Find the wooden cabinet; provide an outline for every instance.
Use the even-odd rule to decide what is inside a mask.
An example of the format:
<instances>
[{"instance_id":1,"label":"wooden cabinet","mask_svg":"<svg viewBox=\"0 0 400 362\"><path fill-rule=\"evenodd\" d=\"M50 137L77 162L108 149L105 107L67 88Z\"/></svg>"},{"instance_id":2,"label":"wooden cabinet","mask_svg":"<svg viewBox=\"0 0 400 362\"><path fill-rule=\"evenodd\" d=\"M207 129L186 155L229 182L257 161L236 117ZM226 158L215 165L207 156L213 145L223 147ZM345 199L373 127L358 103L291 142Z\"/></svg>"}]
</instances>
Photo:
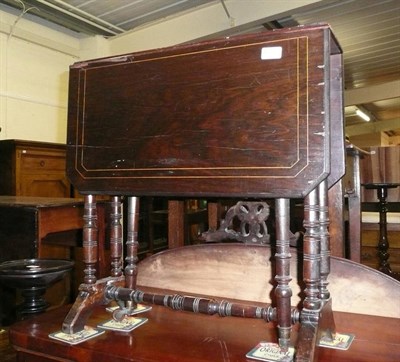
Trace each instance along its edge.
<instances>
[{"instance_id":1,"label":"wooden cabinet","mask_svg":"<svg viewBox=\"0 0 400 362\"><path fill-rule=\"evenodd\" d=\"M71 197L71 188L65 172L66 166L65 159L66 149L65 145L60 144L17 140L4 140L0 142L0 163L1 167L0 180L0 195L28 196L55 197Z\"/></svg>"}]
</instances>

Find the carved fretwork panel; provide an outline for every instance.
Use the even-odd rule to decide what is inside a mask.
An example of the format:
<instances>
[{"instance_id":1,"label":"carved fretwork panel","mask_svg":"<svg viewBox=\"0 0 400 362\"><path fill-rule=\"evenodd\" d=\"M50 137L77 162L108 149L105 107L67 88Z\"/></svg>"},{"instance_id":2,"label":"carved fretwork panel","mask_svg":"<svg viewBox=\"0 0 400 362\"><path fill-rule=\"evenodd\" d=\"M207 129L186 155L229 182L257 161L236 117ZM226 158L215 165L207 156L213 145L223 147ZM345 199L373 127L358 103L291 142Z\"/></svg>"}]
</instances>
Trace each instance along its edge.
<instances>
[{"instance_id":1,"label":"carved fretwork panel","mask_svg":"<svg viewBox=\"0 0 400 362\"><path fill-rule=\"evenodd\" d=\"M266 222L270 214L269 206L266 202L254 201L239 201L236 205L232 206L227 212L225 218L222 220L221 225L217 231L209 231L203 234L204 239L209 242L222 240L226 239L230 240L234 240L246 243L261 244L269 244L270 238Z\"/></svg>"},{"instance_id":2,"label":"carved fretwork panel","mask_svg":"<svg viewBox=\"0 0 400 362\"><path fill-rule=\"evenodd\" d=\"M274 217L270 211L270 207L267 202L257 201L239 201L235 205L228 209L224 218L221 222L220 227L216 230L211 229L202 234L202 239L207 242L216 242L226 240L254 244L262 244L260 245L270 244L273 239L274 232L270 229L275 223ZM294 233L288 229L290 244L292 246L297 246L302 233L296 229Z\"/></svg>"}]
</instances>

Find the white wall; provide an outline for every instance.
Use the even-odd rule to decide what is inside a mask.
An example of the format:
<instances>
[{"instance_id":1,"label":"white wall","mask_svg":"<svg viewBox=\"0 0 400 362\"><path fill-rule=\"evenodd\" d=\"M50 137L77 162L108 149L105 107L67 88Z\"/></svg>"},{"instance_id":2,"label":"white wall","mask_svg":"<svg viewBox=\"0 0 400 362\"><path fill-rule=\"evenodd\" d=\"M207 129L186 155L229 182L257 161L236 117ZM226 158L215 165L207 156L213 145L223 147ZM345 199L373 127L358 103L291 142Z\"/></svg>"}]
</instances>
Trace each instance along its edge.
<instances>
[{"instance_id":1,"label":"white wall","mask_svg":"<svg viewBox=\"0 0 400 362\"><path fill-rule=\"evenodd\" d=\"M69 66L79 58L80 39L22 18L13 27L18 15L2 11L0 7L0 105L0 139L22 139L64 143L66 138L67 96Z\"/></svg>"},{"instance_id":2,"label":"white wall","mask_svg":"<svg viewBox=\"0 0 400 362\"><path fill-rule=\"evenodd\" d=\"M222 36L226 30L240 31L244 26L249 27L254 23L271 19L278 13L282 15L297 7L306 6L321 0L260 0L254 1L226 0L232 19L228 18L221 4L217 2L211 6L201 7L194 11L134 31L108 40L100 36L92 37L84 37L38 19L26 14L15 24L20 12L0 3L0 139L22 139L62 143L66 142L68 77L69 66L77 61L102 57L167 46L211 36Z\"/></svg>"}]
</instances>

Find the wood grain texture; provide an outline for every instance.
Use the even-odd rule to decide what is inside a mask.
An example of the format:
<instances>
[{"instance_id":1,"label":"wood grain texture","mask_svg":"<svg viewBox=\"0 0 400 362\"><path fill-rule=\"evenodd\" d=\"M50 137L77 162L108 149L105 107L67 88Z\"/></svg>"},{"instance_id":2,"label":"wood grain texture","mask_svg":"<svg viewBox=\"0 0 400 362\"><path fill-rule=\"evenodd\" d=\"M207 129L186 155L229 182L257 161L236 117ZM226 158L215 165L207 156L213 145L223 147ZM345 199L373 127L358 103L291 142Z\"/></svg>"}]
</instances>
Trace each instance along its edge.
<instances>
[{"instance_id":1,"label":"wood grain texture","mask_svg":"<svg viewBox=\"0 0 400 362\"><path fill-rule=\"evenodd\" d=\"M331 172L331 158L343 159L343 147L331 147L331 133L338 135L337 129L343 130L340 104L341 86L341 64L329 28L324 26L277 31L174 47L79 63L71 66L68 126L68 173L74 185L82 192L191 196L190 195L276 197L303 197ZM283 56L279 59L261 59L262 50L281 46ZM341 172L336 166L331 178L331 184L337 181ZM329 126L332 117L336 126Z\"/></svg>"}]
</instances>

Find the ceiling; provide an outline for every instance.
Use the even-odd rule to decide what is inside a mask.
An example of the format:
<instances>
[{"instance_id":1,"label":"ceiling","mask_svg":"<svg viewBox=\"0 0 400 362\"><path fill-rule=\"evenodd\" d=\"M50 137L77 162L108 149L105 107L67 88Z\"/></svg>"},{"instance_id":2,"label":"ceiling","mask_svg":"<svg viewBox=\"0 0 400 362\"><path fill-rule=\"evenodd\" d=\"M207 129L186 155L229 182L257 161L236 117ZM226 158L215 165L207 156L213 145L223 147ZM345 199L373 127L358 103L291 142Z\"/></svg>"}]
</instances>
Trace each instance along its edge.
<instances>
[{"instance_id":1,"label":"ceiling","mask_svg":"<svg viewBox=\"0 0 400 362\"><path fill-rule=\"evenodd\" d=\"M275 28L288 27L320 22L326 22L330 24L344 51L346 133L352 137L381 133L389 139L391 144L400 144L400 0L326 0L315 3L305 11L295 10L290 15L278 16L274 19L267 22L261 18L258 24L253 22L247 26L241 26L239 32L234 26L223 33L226 35L255 31L267 31ZM57 0L0 0L0 2L15 8L29 10L29 14L35 15L79 33L112 37L183 14L196 11L201 7L211 6L219 3L230 18L229 7L233 0ZM357 109L363 110L371 119L368 123L355 114Z\"/></svg>"},{"instance_id":2,"label":"ceiling","mask_svg":"<svg viewBox=\"0 0 400 362\"><path fill-rule=\"evenodd\" d=\"M75 31L91 35L115 36L143 25L181 13L185 11L192 10L202 5L215 2L215 0L63 0L1 0L2 3L15 7L20 7L25 6L26 9L30 8L29 14L34 14Z\"/></svg>"}]
</instances>

